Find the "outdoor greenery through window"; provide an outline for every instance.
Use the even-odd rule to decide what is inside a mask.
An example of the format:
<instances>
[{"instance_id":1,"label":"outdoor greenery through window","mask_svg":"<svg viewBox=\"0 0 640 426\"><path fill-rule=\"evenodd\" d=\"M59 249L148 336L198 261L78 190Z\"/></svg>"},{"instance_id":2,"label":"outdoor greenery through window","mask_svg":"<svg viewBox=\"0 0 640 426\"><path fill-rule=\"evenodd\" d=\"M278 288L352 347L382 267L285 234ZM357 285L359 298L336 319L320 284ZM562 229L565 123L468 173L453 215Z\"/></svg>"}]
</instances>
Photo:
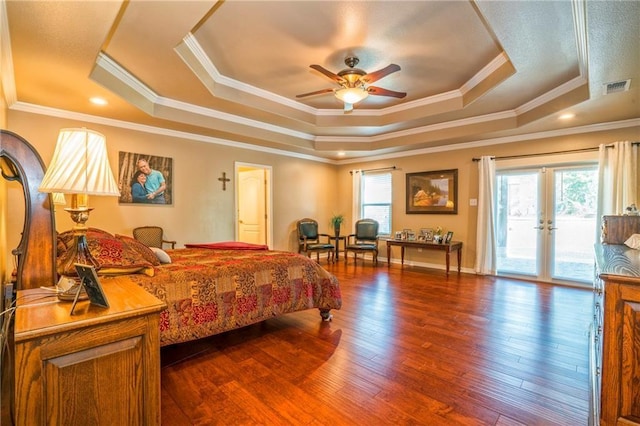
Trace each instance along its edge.
<instances>
[{"instance_id":1,"label":"outdoor greenery through window","mask_svg":"<svg viewBox=\"0 0 640 426\"><path fill-rule=\"evenodd\" d=\"M598 189L598 166L585 164L571 165L567 164L554 167L544 167L499 171L496 175L497 217L496 225L497 237L497 271L501 274L529 275L545 281L551 280L574 281L584 283L592 283L594 263L593 248L596 241L596 209Z\"/></svg>"},{"instance_id":2,"label":"outdoor greenery through window","mask_svg":"<svg viewBox=\"0 0 640 426\"><path fill-rule=\"evenodd\" d=\"M362 175L361 185L362 191L362 218L369 218L378 221L379 225L379 234L384 235L389 235L391 227L392 180L390 171L385 173L366 173Z\"/></svg>"}]
</instances>

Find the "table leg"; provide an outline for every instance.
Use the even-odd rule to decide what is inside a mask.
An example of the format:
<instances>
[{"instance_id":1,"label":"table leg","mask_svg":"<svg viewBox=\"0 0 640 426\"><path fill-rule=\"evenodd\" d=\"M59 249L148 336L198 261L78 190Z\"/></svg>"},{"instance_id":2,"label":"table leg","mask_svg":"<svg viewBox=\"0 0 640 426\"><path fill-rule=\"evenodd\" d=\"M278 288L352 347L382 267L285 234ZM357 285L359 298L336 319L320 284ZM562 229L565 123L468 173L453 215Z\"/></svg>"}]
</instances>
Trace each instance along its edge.
<instances>
[{"instance_id":1,"label":"table leg","mask_svg":"<svg viewBox=\"0 0 640 426\"><path fill-rule=\"evenodd\" d=\"M459 246L457 255L458 265L458 275L461 271L461 247L460 248Z\"/></svg>"},{"instance_id":2,"label":"table leg","mask_svg":"<svg viewBox=\"0 0 640 426\"><path fill-rule=\"evenodd\" d=\"M449 275L450 265L450 251L448 248L446 251L446 273L447 277Z\"/></svg>"},{"instance_id":3,"label":"table leg","mask_svg":"<svg viewBox=\"0 0 640 426\"><path fill-rule=\"evenodd\" d=\"M402 267L404 263L404 259L405 247L404 246L401 246L401 263Z\"/></svg>"},{"instance_id":4,"label":"table leg","mask_svg":"<svg viewBox=\"0 0 640 426\"><path fill-rule=\"evenodd\" d=\"M390 245L387 241L387 256L388 266L390 266L391 248L391 243Z\"/></svg>"}]
</instances>

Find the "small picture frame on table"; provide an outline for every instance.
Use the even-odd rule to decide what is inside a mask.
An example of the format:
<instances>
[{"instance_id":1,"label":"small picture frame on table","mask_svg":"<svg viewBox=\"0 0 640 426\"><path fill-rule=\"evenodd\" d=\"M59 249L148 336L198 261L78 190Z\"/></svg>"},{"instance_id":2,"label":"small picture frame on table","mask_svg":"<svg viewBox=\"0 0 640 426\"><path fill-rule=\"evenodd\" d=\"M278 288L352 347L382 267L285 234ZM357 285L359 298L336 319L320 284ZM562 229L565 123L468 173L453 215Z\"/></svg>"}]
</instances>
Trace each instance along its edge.
<instances>
[{"instance_id":1,"label":"small picture frame on table","mask_svg":"<svg viewBox=\"0 0 640 426\"><path fill-rule=\"evenodd\" d=\"M453 236L453 232L452 231L448 231L444 239L444 244L449 244L452 240Z\"/></svg>"},{"instance_id":2,"label":"small picture frame on table","mask_svg":"<svg viewBox=\"0 0 640 426\"><path fill-rule=\"evenodd\" d=\"M432 228L421 228L420 233L422 237L423 235L423 240L427 242L432 242L433 240L433 234L434 232Z\"/></svg>"},{"instance_id":3,"label":"small picture frame on table","mask_svg":"<svg viewBox=\"0 0 640 426\"><path fill-rule=\"evenodd\" d=\"M91 265L75 263L74 265L78 274L78 276L81 281L81 285L79 287L71 308L70 315L73 315L77 303L83 287L91 304L108 309L109 304L98 277L95 268Z\"/></svg>"}]
</instances>

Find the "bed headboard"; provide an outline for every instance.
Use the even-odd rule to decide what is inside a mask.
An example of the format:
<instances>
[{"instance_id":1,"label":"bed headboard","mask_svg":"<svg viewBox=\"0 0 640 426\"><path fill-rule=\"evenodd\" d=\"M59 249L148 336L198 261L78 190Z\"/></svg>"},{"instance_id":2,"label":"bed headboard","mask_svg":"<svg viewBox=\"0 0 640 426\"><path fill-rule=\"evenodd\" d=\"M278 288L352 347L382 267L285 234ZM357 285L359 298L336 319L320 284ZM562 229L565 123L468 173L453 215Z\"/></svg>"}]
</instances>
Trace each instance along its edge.
<instances>
[{"instance_id":1,"label":"bed headboard","mask_svg":"<svg viewBox=\"0 0 640 426\"><path fill-rule=\"evenodd\" d=\"M55 244L56 240L55 229L55 218L50 194L38 192L38 188L45 172L45 166L39 154L31 144L17 134L4 130L0 130L0 164L3 177L8 180L17 181L22 185L25 202L25 212L24 225L20 243L12 252L17 257L17 289L26 289L52 285L56 283L55 260Z\"/></svg>"}]
</instances>

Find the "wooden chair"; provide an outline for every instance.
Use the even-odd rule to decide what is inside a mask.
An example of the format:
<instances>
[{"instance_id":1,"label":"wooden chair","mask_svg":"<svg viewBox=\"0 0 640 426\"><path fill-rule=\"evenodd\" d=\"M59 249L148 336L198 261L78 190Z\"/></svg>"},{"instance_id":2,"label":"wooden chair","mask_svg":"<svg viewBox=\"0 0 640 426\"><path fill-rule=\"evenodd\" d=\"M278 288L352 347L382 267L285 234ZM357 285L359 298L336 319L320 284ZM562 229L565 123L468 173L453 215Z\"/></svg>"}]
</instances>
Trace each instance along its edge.
<instances>
[{"instance_id":1,"label":"wooden chair","mask_svg":"<svg viewBox=\"0 0 640 426\"><path fill-rule=\"evenodd\" d=\"M176 241L170 240L165 240L163 236L163 228L156 226L144 226L142 227L138 227L133 229L133 237L137 240L149 247L154 247L158 248L163 249L163 244L171 244L171 249L175 249Z\"/></svg>"},{"instance_id":2,"label":"wooden chair","mask_svg":"<svg viewBox=\"0 0 640 426\"><path fill-rule=\"evenodd\" d=\"M345 264L347 261L349 252L353 252L354 256L354 262L357 262L357 253L363 253L363 261L365 252L372 252L372 260L375 265L377 265L378 250L378 235L379 223L372 219L361 219L355 222L355 233L347 236L345 247Z\"/></svg>"},{"instance_id":3,"label":"wooden chair","mask_svg":"<svg viewBox=\"0 0 640 426\"><path fill-rule=\"evenodd\" d=\"M335 246L330 243L330 235L318 233L318 224L316 220L308 218L305 218L298 221L296 226L298 238L298 253L306 253L309 258L312 252L316 253L317 262L319 262L319 254L324 252L328 253L327 261L332 263L335 259ZM321 241L321 237L326 237L327 243Z\"/></svg>"}]
</instances>

